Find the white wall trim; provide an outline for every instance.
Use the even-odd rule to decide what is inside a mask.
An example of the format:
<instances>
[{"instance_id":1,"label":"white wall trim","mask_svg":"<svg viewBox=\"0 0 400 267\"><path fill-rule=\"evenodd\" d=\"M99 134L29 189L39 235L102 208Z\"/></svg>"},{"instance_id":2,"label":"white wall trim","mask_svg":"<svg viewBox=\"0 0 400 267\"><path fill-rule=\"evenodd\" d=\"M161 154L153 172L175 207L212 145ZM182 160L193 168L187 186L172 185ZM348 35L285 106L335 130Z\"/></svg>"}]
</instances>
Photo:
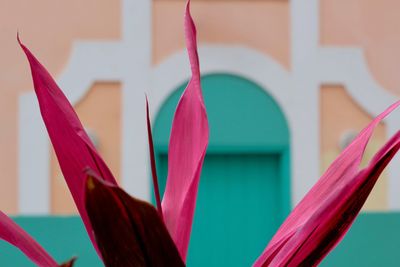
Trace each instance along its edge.
<instances>
[{"instance_id":1,"label":"white wall trim","mask_svg":"<svg viewBox=\"0 0 400 267\"><path fill-rule=\"evenodd\" d=\"M291 54L293 89L295 100L292 108L296 111L296 118L292 126L297 133L292 135L293 149L291 154L293 163L292 178L292 205L298 203L319 178L320 140L319 91L319 85L314 74L316 67L316 50L318 46L319 36L319 9L318 0L309 0L306 5L303 0L291 0L290 4L291 20L290 18L291 36Z\"/></svg>"},{"instance_id":2,"label":"white wall trim","mask_svg":"<svg viewBox=\"0 0 400 267\"><path fill-rule=\"evenodd\" d=\"M148 86L148 77L151 59L151 0L123 0L122 7L123 18L122 22L123 36L121 41L86 42L80 41L74 43L70 59L64 71L57 80L59 85L72 104L78 103L88 92L95 81L122 81L123 100L122 137L122 183L126 190L137 197L147 199L149 198L149 186L147 180L142 178L146 173L145 169L147 165L146 148L144 139L145 127L137 127L144 124L144 92ZM19 111L19 212L23 214L50 214L50 155L49 140L42 121L34 91L20 95ZM142 114L143 118L139 119L137 114Z\"/></svg>"},{"instance_id":3,"label":"white wall trim","mask_svg":"<svg viewBox=\"0 0 400 267\"><path fill-rule=\"evenodd\" d=\"M199 49L202 74L227 73L238 75L258 83L262 87L277 101L287 118L291 136L291 154L292 204L296 204L319 178L320 142L319 90L321 84L328 83L342 84L358 105L374 117L397 99L375 81L370 72L362 50L355 48L323 47L319 46L319 1L290 0L291 18L291 71L287 70L269 56L243 46L200 44ZM147 146L144 107L144 92L148 91L153 118L164 101L176 88L190 77L190 69L186 53L182 50L171 56L157 66L151 69L151 0L123 0L122 11L122 40L113 42L78 42L74 44L70 61L65 70L58 80L60 86L74 105L83 98L95 81L121 81L123 86L122 127L122 184L128 192L142 199L150 199L150 178L147 159ZM46 214L50 212L50 196L49 143L38 110L36 98L32 92L20 96L19 124L19 212L26 214ZM396 157L389 171L389 202L390 210L400 210L400 157ZM395 112L386 120L389 135L399 129L400 112Z\"/></svg>"},{"instance_id":4,"label":"white wall trim","mask_svg":"<svg viewBox=\"0 0 400 267\"><path fill-rule=\"evenodd\" d=\"M19 213L27 215L34 214L47 214L50 210L50 155L49 157L50 148L45 127L41 119L36 99L33 94L26 94L19 97L19 133L18 131L19 142L18 146L19 152L19 170L18 189Z\"/></svg>"},{"instance_id":5,"label":"white wall trim","mask_svg":"<svg viewBox=\"0 0 400 267\"><path fill-rule=\"evenodd\" d=\"M371 116L375 117L378 115L390 105L399 99L376 82L368 68L368 64L365 58L365 54L361 48L341 48L333 47L331 48L324 48L319 51L318 64L318 76L320 79L320 83L326 83L339 84L343 85L350 96L355 102L359 106ZM400 156L397 155L389 166L388 171L389 178L388 187L388 204L389 210L400 210ZM386 124L388 137L394 135L400 128L400 111L396 110L388 117L384 121Z\"/></svg>"},{"instance_id":6,"label":"white wall trim","mask_svg":"<svg viewBox=\"0 0 400 267\"><path fill-rule=\"evenodd\" d=\"M290 104L290 98L289 92L292 87L289 72L271 57L252 49L242 46L236 46L201 44L199 47L200 67L202 75L217 73L228 73L245 77L262 86L272 88L269 92L281 106L286 116L290 116L289 108ZM179 86L190 78L190 70L186 50L182 50L170 57L154 68L151 73L151 80L149 94L152 106L152 114L156 115L162 104L169 96Z\"/></svg>"},{"instance_id":7,"label":"white wall trim","mask_svg":"<svg viewBox=\"0 0 400 267\"><path fill-rule=\"evenodd\" d=\"M292 79L290 73L280 64L272 58L267 55L243 46L213 45L205 45L201 44L199 48L200 67L202 75L218 73L225 73L239 76L255 82L274 98L281 108L286 117L291 136L296 136L299 128L295 127L298 112L294 104L297 94L292 83ZM151 107L151 113L154 120L158 111L162 106L164 102L179 86L190 78L190 70L186 50L182 50L168 58L152 70L150 91L149 96ZM310 148L303 142L291 142L291 152L295 148L299 151L304 151ZM301 177L291 175L292 179L291 185L300 184L302 181L292 182ZM311 126L312 121L309 120L305 122L305 127ZM299 161L306 161L309 159L304 157ZM293 191L297 191L296 187Z\"/></svg>"}]
</instances>

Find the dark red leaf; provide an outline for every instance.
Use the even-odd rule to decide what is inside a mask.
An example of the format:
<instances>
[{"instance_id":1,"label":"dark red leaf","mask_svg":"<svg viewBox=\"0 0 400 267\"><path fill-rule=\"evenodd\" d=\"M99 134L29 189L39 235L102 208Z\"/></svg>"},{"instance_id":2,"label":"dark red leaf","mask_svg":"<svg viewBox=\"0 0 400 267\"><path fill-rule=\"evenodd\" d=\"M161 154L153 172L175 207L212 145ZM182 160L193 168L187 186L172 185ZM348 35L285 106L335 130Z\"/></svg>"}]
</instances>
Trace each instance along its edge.
<instances>
[{"instance_id":1,"label":"dark red leaf","mask_svg":"<svg viewBox=\"0 0 400 267\"><path fill-rule=\"evenodd\" d=\"M60 267L73 267L74 264L77 258L75 257L70 260L60 265Z\"/></svg>"},{"instance_id":2,"label":"dark red leaf","mask_svg":"<svg viewBox=\"0 0 400 267\"><path fill-rule=\"evenodd\" d=\"M104 181L97 176L93 171L89 171L86 182L85 199L86 209L92 226L97 243L102 255L103 261L107 267L154 266L185 266L176 247L165 226L155 208L150 204L131 197L120 188Z\"/></svg>"},{"instance_id":3,"label":"dark red leaf","mask_svg":"<svg viewBox=\"0 0 400 267\"><path fill-rule=\"evenodd\" d=\"M161 201L159 189L157 173L156 169L156 165L154 149L152 134L150 118L149 111L149 106L147 96L146 99L146 113L147 125L148 137L149 149L151 168L153 181L154 191L156 201L157 209L159 213L161 218L163 218L162 211Z\"/></svg>"}]
</instances>

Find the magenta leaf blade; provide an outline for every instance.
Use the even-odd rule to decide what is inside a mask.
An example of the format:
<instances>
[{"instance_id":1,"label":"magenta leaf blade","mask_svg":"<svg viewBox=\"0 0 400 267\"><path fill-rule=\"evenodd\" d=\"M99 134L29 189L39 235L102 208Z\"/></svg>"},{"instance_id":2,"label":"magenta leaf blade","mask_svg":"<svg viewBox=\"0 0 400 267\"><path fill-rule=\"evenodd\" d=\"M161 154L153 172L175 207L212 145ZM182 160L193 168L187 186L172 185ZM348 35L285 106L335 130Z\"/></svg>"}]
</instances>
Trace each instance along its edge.
<instances>
[{"instance_id":1,"label":"magenta leaf blade","mask_svg":"<svg viewBox=\"0 0 400 267\"><path fill-rule=\"evenodd\" d=\"M0 238L11 244L19 249L33 262L37 265L41 267L54 267L58 266L57 262L46 252L40 244L39 244L27 233L10 218L2 212L0 210Z\"/></svg>"},{"instance_id":2,"label":"magenta leaf blade","mask_svg":"<svg viewBox=\"0 0 400 267\"><path fill-rule=\"evenodd\" d=\"M149 110L149 106L147 96L146 99L146 114L147 126L148 138L149 150L151 169L153 182L155 199L156 199L156 206L161 218L163 218L161 202L160 194L159 189L158 179L156 167L155 155L153 141L151 126Z\"/></svg>"},{"instance_id":3,"label":"magenta leaf blade","mask_svg":"<svg viewBox=\"0 0 400 267\"><path fill-rule=\"evenodd\" d=\"M174 117L171 132L168 155L168 176L162 204L164 219L168 229L177 246L181 256L185 261L189 243L195 208L198 188L201 171L208 143L209 135L208 122L201 88L199 62L198 57L197 50L196 29L192 18L190 14L190 1L187 2L184 23L187 48L192 72L192 76L178 104Z\"/></svg>"},{"instance_id":4,"label":"magenta leaf blade","mask_svg":"<svg viewBox=\"0 0 400 267\"><path fill-rule=\"evenodd\" d=\"M70 103L51 76L38 60L34 56L27 47L22 44L18 38L20 44L27 57L30 65L35 92L39 103L41 114L57 157L62 172L93 244L97 250L96 243L93 237L92 230L84 206L83 197L85 185L85 175L82 171L84 168L89 167L95 170L107 181L116 185L116 181L111 172L98 153L84 129L79 119Z\"/></svg>"},{"instance_id":5,"label":"magenta leaf blade","mask_svg":"<svg viewBox=\"0 0 400 267\"><path fill-rule=\"evenodd\" d=\"M253 266L315 266L340 242L356 218L382 171L398 151L400 144L400 134L396 133L376 154L365 169L359 170L360 164L367 144L375 128L382 119L399 106L400 102L396 102L373 120L337 158L319 180L294 209L279 229Z\"/></svg>"}]
</instances>

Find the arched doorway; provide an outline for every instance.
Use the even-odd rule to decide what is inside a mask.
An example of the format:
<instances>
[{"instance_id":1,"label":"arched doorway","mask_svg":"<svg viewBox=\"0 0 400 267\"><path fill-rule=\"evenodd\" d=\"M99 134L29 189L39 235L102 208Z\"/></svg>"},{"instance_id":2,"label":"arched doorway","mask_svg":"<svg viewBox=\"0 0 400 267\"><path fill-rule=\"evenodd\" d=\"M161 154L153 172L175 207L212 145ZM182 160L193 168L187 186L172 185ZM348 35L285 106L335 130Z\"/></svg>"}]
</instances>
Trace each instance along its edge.
<instances>
[{"instance_id":1,"label":"arched doorway","mask_svg":"<svg viewBox=\"0 0 400 267\"><path fill-rule=\"evenodd\" d=\"M201 177L194 223L187 262L189 266L250 266L262 251L282 221L289 210L290 204L289 176L290 172L289 130L283 113L275 101L258 85L241 77L225 74L211 74L202 78L203 92L210 125L210 141ZM177 89L164 103L159 112L154 125L154 139L161 191L164 190L167 173L167 153L171 124L176 105L186 84Z\"/></svg>"}]
</instances>

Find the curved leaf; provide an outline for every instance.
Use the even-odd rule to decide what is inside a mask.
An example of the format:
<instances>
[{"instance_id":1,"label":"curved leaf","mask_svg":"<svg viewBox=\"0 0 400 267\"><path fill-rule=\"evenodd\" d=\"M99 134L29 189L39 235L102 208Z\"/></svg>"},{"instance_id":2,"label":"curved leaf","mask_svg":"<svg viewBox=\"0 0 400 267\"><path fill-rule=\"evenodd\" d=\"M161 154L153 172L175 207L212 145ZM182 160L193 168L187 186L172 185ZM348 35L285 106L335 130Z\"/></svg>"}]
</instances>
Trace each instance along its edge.
<instances>
[{"instance_id":1,"label":"curved leaf","mask_svg":"<svg viewBox=\"0 0 400 267\"><path fill-rule=\"evenodd\" d=\"M58 266L57 262L27 233L20 227L10 218L2 212L0 210L0 238L4 240L13 245L19 249L33 262L37 265L41 267L54 267Z\"/></svg>"},{"instance_id":2,"label":"curved leaf","mask_svg":"<svg viewBox=\"0 0 400 267\"><path fill-rule=\"evenodd\" d=\"M154 189L154 193L156 201L157 209L159 213L161 218L163 218L162 211L161 201L160 196L158 181L157 173L156 169L156 165L154 149L152 134L150 118L149 110L149 106L147 96L146 99L146 111L147 127L148 137L149 151L151 167L152 176Z\"/></svg>"},{"instance_id":3,"label":"curved leaf","mask_svg":"<svg viewBox=\"0 0 400 267\"><path fill-rule=\"evenodd\" d=\"M310 266L318 264L334 247L344 236L362 207L380 174L399 148L399 132L394 136L376 155L367 168L361 171L358 169L368 142L374 129L382 119L400 105L400 101L394 104L373 120L338 157L319 180L296 207L281 226L264 251L253 266L297 266L301 265Z\"/></svg>"},{"instance_id":4,"label":"curved leaf","mask_svg":"<svg viewBox=\"0 0 400 267\"><path fill-rule=\"evenodd\" d=\"M116 185L116 181L111 172L100 156L86 133L73 108L59 87L47 71L28 49L22 44L18 38L21 47L25 53L30 64L34 87L39 103L41 114L45 124L63 174L85 226L93 244L97 251L97 247L93 237L92 230L84 207L83 196L85 185L85 174L81 171L88 166L95 170L107 181Z\"/></svg>"},{"instance_id":5,"label":"curved leaf","mask_svg":"<svg viewBox=\"0 0 400 267\"><path fill-rule=\"evenodd\" d=\"M164 220L171 235L174 240L183 259L186 259L193 219L200 176L209 137L208 122L201 89L199 63L197 51L196 30L195 26L190 14L190 1L187 1L184 23L185 28L186 44L191 66L192 76L178 104L174 117L171 132L168 156L168 175L166 187L162 203L162 207L164 216Z\"/></svg>"},{"instance_id":6,"label":"curved leaf","mask_svg":"<svg viewBox=\"0 0 400 267\"><path fill-rule=\"evenodd\" d=\"M271 266L315 266L337 245L347 232L357 216L383 170L400 148L400 134L398 133L394 137L379 153L383 153L365 169L357 174L352 181L336 192L334 196L321 207L296 233L285 245L284 249L280 250L271 263Z\"/></svg>"}]
</instances>

